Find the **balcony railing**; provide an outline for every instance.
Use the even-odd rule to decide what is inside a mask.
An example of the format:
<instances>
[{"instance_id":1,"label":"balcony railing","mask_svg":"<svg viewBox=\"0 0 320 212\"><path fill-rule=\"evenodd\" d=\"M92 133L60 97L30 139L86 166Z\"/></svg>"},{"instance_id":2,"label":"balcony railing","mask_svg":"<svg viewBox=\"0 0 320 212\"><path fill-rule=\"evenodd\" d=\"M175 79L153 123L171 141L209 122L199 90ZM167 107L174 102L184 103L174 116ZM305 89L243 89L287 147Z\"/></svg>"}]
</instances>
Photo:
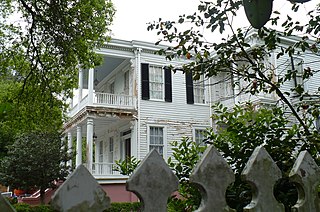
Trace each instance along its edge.
<instances>
[{"instance_id":1,"label":"balcony railing","mask_svg":"<svg viewBox=\"0 0 320 212\"><path fill-rule=\"evenodd\" d=\"M135 106L135 100L134 96L120 94L116 94L106 93L95 92L94 94L94 98L93 102L94 104L103 105L114 106L118 108L131 108Z\"/></svg>"},{"instance_id":2,"label":"balcony railing","mask_svg":"<svg viewBox=\"0 0 320 212\"><path fill-rule=\"evenodd\" d=\"M90 106L102 106L106 107L122 109L135 109L136 99L134 96L119 94L104 93L98 92L94 92L93 95L92 105L90 103ZM69 112L69 117L73 116L82 109L86 106L88 106L90 101L89 100L89 95L86 95L81 101L79 105L77 103Z\"/></svg>"},{"instance_id":3,"label":"balcony railing","mask_svg":"<svg viewBox=\"0 0 320 212\"><path fill-rule=\"evenodd\" d=\"M115 171L116 164L114 163L93 163L92 168L92 175L96 176L101 175L120 175L119 171Z\"/></svg>"}]
</instances>

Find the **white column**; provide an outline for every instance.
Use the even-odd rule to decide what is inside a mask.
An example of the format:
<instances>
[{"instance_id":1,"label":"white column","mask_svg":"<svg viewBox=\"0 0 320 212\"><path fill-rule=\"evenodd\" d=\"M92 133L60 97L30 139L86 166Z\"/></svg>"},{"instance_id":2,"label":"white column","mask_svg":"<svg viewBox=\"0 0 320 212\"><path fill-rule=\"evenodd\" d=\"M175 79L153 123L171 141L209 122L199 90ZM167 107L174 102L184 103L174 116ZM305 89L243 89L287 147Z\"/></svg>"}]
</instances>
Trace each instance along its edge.
<instances>
[{"instance_id":1,"label":"white column","mask_svg":"<svg viewBox=\"0 0 320 212\"><path fill-rule=\"evenodd\" d=\"M86 147L87 165L88 165L87 167L90 172L92 171L93 159L93 118L88 118L87 121L87 143Z\"/></svg>"},{"instance_id":2,"label":"white column","mask_svg":"<svg viewBox=\"0 0 320 212\"><path fill-rule=\"evenodd\" d=\"M94 69L92 68L89 69L88 84L88 104L91 105L93 104L93 93L94 89L93 91L94 87Z\"/></svg>"},{"instance_id":3,"label":"white column","mask_svg":"<svg viewBox=\"0 0 320 212\"><path fill-rule=\"evenodd\" d=\"M78 79L79 77L78 84L78 106L79 106L82 99L83 83L83 71L80 67L79 70Z\"/></svg>"},{"instance_id":4,"label":"white column","mask_svg":"<svg viewBox=\"0 0 320 212\"><path fill-rule=\"evenodd\" d=\"M67 134L68 138L68 153L71 154L72 154L72 136L71 132L68 132L68 136ZM72 165L72 160L70 159L67 163L67 165L71 167Z\"/></svg>"},{"instance_id":5,"label":"white column","mask_svg":"<svg viewBox=\"0 0 320 212\"><path fill-rule=\"evenodd\" d=\"M82 130L81 126L77 126L77 137L76 152L76 167L77 167L82 164Z\"/></svg>"},{"instance_id":6,"label":"white column","mask_svg":"<svg viewBox=\"0 0 320 212\"><path fill-rule=\"evenodd\" d=\"M142 49L141 48L137 48L135 52L136 67L135 71L137 83L138 86L136 87L137 93L137 106L136 104L138 114L137 115L137 120L136 122L137 126L136 139L136 143L133 145L136 145L136 151L137 157L140 161L140 134L141 128L140 130L141 123L140 116L141 92L141 88L140 90L141 82L141 53Z\"/></svg>"}]
</instances>

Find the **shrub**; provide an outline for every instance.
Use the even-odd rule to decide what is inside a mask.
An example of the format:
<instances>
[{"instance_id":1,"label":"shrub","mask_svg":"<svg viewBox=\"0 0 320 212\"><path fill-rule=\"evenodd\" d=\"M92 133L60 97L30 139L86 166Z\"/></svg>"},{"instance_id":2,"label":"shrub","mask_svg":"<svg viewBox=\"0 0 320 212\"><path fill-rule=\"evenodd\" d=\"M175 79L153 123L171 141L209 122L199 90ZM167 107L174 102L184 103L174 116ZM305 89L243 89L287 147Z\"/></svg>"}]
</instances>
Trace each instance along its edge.
<instances>
[{"instance_id":1,"label":"shrub","mask_svg":"<svg viewBox=\"0 0 320 212\"><path fill-rule=\"evenodd\" d=\"M16 203L18 204L14 204L13 206L16 210L18 212L57 212L49 205L35 205L37 206L27 204L25 203Z\"/></svg>"},{"instance_id":2,"label":"shrub","mask_svg":"<svg viewBox=\"0 0 320 212\"><path fill-rule=\"evenodd\" d=\"M134 203L126 202L118 202L120 203L113 202L115 203L111 203L111 207L103 212L130 212L128 211L135 212L140 212L141 210L141 206L142 206L140 202L132 202Z\"/></svg>"}]
</instances>

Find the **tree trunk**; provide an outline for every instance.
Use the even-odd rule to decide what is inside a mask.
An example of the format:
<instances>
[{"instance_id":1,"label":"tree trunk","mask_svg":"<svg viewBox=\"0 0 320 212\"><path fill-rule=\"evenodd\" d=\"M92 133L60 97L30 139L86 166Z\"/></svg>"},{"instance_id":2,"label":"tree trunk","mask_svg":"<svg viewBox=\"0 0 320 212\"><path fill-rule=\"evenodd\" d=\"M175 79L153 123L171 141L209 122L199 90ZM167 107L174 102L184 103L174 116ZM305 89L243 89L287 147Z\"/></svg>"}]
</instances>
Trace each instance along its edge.
<instances>
[{"instance_id":1,"label":"tree trunk","mask_svg":"<svg viewBox=\"0 0 320 212\"><path fill-rule=\"evenodd\" d=\"M41 205L45 204L45 188L41 187L40 188L40 201Z\"/></svg>"}]
</instances>

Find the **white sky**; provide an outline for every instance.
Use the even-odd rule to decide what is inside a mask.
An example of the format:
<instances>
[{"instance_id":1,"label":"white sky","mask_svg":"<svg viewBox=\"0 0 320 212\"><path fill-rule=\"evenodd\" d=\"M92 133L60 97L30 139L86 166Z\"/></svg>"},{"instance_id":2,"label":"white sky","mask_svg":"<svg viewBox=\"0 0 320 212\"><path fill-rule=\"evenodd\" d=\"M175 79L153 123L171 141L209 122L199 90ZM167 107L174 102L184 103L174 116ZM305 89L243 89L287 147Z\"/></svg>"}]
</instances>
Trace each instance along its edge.
<instances>
[{"instance_id":1,"label":"white sky","mask_svg":"<svg viewBox=\"0 0 320 212\"><path fill-rule=\"evenodd\" d=\"M150 22L157 21L160 17L164 20L177 20L180 14L191 14L195 12L200 1L198 0L112 0L117 11L115 15L113 24L111 28L112 30L112 37L119 39L130 40L136 40L152 42L156 42L160 37L156 35L157 30L147 31L147 23ZM292 4L287 0L276 0L274 3L273 10L277 10L281 12L286 11L290 11ZM243 26L249 26L249 23L243 13L234 20L235 24ZM302 9L306 11L307 9L314 8L317 1L319 0L310 0L312 1L301 5ZM214 35L206 32L205 34L208 39L213 38L220 35ZM299 20L303 19L305 15L294 14L293 16Z\"/></svg>"}]
</instances>

